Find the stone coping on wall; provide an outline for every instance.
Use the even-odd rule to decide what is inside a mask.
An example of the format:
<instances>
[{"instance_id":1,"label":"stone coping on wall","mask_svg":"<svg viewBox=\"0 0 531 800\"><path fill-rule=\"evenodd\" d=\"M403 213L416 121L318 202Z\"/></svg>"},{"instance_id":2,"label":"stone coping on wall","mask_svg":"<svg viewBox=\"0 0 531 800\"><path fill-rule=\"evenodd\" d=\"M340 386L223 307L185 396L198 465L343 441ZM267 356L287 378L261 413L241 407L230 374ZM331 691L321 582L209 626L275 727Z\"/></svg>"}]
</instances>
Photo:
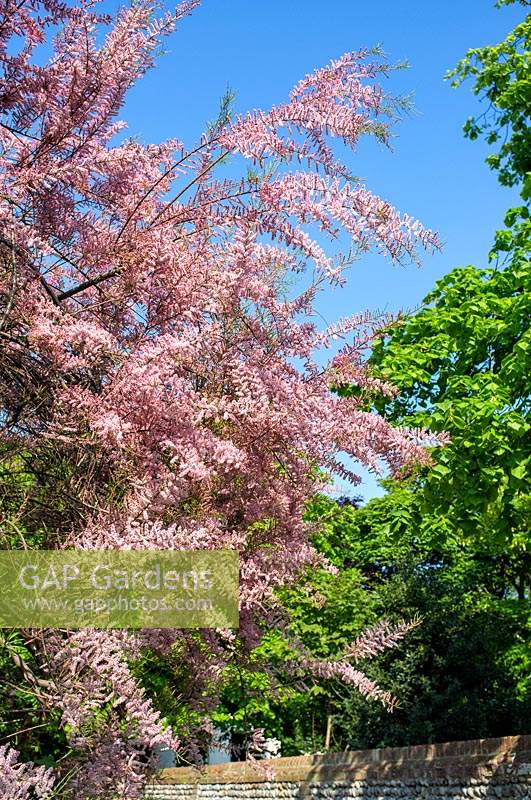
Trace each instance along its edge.
<instances>
[{"instance_id":1,"label":"stone coping on wall","mask_svg":"<svg viewBox=\"0 0 531 800\"><path fill-rule=\"evenodd\" d=\"M531 774L531 734L508 737L357 751L288 757L255 762L235 762L208 766L203 768L183 767L162 770L154 781L156 785L232 784L304 782L343 782L387 778L393 781L424 778L480 778L486 774L501 773L517 775Z\"/></svg>"}]
</instances>

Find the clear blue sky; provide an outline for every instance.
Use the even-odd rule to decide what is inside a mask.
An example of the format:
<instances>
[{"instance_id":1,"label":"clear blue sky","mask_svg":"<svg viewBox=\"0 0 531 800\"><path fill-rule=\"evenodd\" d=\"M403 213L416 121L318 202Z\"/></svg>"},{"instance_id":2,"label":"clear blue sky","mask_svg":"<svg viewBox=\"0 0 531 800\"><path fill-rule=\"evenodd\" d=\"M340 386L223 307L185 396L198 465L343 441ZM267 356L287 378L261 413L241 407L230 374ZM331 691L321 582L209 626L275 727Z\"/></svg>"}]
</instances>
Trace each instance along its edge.
<instances>
[{"instance_id":1,"label":"clear blue sky","mask_svg":"<svg viewBox=\"0 0 531 800\"><path fill-rule=\"evenodd\" d=\"M422 269L395 267L372 255L355 264L346 288L326 292L318 309L328 321L366 309L411 309L419 303L440 276L456 266L468 264L484 265L494 232L515 195L498 185L495 177L484 164L486 150L482 143L471 143L462 137L462 123L479 108L468 86L453 90L443 76L469 48L499 41L523 15L519 6L496 10L490 0L452 0L438 3L428 0L292 0L203 0L201 7L185 19L166 46L167 51L158 64L131 92L122 116L129 124L129 134L139 135L145 141L158 141L175 136L189 145L196 141L208 121L216 116L219 100L228 83L237 93L236 110L262 109L284 100L293 84L302 76L348 50L381 44L392 63L407 60L411 68L394 74L387 87L398 94L413 94L416 113L404 119L397 128L392 153L368 140L348 161L354 174L366 178L368 187L439 232L445 244L442 253L425 259ZM360 491L367 498L380 492L374 479L366 474ZM117 8L116 0L105 0L105 9Z\"/></svg>"}]
</instances>

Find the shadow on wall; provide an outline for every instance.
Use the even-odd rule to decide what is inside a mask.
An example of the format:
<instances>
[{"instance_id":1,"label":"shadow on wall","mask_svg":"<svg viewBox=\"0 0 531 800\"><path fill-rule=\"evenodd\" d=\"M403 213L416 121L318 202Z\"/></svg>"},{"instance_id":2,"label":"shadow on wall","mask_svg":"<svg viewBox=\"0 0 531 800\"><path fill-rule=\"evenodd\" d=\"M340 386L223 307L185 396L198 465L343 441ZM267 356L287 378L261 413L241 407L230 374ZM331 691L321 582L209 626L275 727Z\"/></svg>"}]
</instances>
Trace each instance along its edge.
<instances>
[{"instance_id":1,"label":"shadow on wall","mask_svg":"<svg viewBox=\"0 0 531 800\"><path fill-rule=\"evenodd\" d=\"M307 774L301 782L296 796L297 800L348 800L354 797L358 800L372 800L376 797L392 800L439 800L475 799L488 800L531 800L531 736L518 736L502 739L452 743L404 748L392 748L348 754L328 754L309 767Z\"/></svg>"}]
</instances>

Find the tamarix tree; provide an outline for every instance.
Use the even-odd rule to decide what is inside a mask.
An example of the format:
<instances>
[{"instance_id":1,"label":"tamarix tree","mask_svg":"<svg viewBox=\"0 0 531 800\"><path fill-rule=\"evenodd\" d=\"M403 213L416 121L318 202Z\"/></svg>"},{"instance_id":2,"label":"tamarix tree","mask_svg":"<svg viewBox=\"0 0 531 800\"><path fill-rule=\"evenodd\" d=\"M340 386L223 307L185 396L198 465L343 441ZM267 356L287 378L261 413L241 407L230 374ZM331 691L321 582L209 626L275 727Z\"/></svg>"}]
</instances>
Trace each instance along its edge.
<instances>
[{"instance_id":1,"label":"tamarix tree","mask_svg":"<svg viewBox=\"0 0 531 800\"><path fill-rule=\"evenodd\" d=\"M417 249L438 247L437 236L351 178L331 146L334 139L353 149L362 135L374 135L385 144L398 104L376 82L388 69L375 52L351 52L302 79L283 104L232 119L225 111L190 150L176 139L155 146L126 138L116 117L129 87L151 66L161 41L197 3L185 2L173 13L157 19L150 1L135 2L112 19L99 15L92 1L73 9L58 0L3 0L0 12L0 296L3 547L166 549L237 549L241 556L240 631L24 631L10 651L18 682L65 735L65 751L52 773L16 760L13 748L0 749L1 797L45 797L53 790L75 798L139 797L155 745L193 748L189 742L178 743L130 666L148 648L187 668L190 705L200 713L215 701L215 683L229 662L246 657L268 625L280 623L273 590L293 581L316 558L302 510L329 474L351 475L341 466L343 453L370 467L383 460L393 472L415 461L427 461L430 438L423 431L397 428L362 408L360 400L331 392L338 382L373 387L363 361L379 322L368 314L345 319L323 332L312 317L313 299L327 282L338 282L351 259L373 247L396 262L417 258ZM403 628L366 634L335 661L321 662L301 654L297 669L339 677L387 705L394 700L352 664L394 642L409 628ZM44 67L35 56L35 48L53 37L52 56ZM344 341L325 366L315 356L339 337ZM350 254L337 257L339 233L347 231L352 243ZM304 288L295 294L288 276L304 271ZM223 177L224 162L231 158L231 175L242 165L241 180ZM3 689L12 703L12 682Z\"/></svg>"}]
</instances>

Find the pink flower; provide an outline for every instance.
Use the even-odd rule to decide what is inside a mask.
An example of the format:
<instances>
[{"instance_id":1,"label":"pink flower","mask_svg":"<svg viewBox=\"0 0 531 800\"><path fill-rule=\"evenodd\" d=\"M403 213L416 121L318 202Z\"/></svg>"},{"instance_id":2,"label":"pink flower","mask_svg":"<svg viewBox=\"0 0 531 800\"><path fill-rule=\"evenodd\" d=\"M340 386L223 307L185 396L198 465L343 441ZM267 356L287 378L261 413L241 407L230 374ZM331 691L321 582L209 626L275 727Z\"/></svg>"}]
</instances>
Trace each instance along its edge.
<instances>
[{"instance_id":1,"label":"pink flower","mask_svg":"<svg viewBox=\"0 0 531 800\"><path fill-rule=\"evenodd\" d=\"M51 798L54 784L54 780L51 769L40 766L34 766L31 762L25 763L18 761L18 752L9 746L0 745L0 797L4 800L30 800L37 798L44 800Z\"/></svg>"},{"instance_id":2,"label":"pink flower","mask_svg":"<svg viewBox=\"0 0 531 800\"><path fill-rule=\"evenodd\" d=\"M438 236L350 177L338 147L353 148L368 133L388 141L390 99L376 82L388 67L369 52L349 53L300 80L285 102L214 126L188 152L176 138L157 146L113 138L124 127L116 118L129 87L151 67L162 40L197 3L192 0L157 19L152 0L140 0L121 10L113 21L97 14L91 1L73 9L56 0L5 0L0 36L0 289L4 302L0 318L0 436L12 455L29 469L28 486L45 478L52 497L61 499L52 512L30 492L23 502L31 533L53 530L50 546L113 549L236 549L241 555L241 630L233 634L221 631L67 632L46 632L35 658L53 684L42 702L59 709L75 755L60 768L74 768L69 787L78 798L140 797L154 746L178 747L174 735L134 676L132 664L147 647L176 660L193 676L187 701L202 720L214 703L227 663L249 655L276 614L275 590L296 580L307 566L322 563L312 545L302 511L330 474L357 481L356 473L342 465L345 456L377 470L385 463L392 471L429 459L428 447L438 443L424 431L399 429L331 390L340 382L353 382L362 389L394 391L371 377L364 359L381 321L365 313L321 329L315 306L320 290L329 283L340 284L350 257L332 254L326 243L347 234L356 258L371 248L396 262L417 260L419 251L438 247ZM340 660L326 663L308 658L304 667L318 677L341 679L389 705L393 699L350 663L395 643L403 633L382 627L359 639ZM49 770L17 763L14 751L0 747L0 785L6 798L45 796L53 784ZM229 155L249 162L240 179L217 179L215 167ZM52 57L44 66L33 59L35 47L53 34ZM105 707L105 726L95 725L95 709ZM300 293L284 291L302 276ZM198 753L192 735L183 746ZM320 364L339 339L342 347Z\"/></svg>"}]
</instances>

